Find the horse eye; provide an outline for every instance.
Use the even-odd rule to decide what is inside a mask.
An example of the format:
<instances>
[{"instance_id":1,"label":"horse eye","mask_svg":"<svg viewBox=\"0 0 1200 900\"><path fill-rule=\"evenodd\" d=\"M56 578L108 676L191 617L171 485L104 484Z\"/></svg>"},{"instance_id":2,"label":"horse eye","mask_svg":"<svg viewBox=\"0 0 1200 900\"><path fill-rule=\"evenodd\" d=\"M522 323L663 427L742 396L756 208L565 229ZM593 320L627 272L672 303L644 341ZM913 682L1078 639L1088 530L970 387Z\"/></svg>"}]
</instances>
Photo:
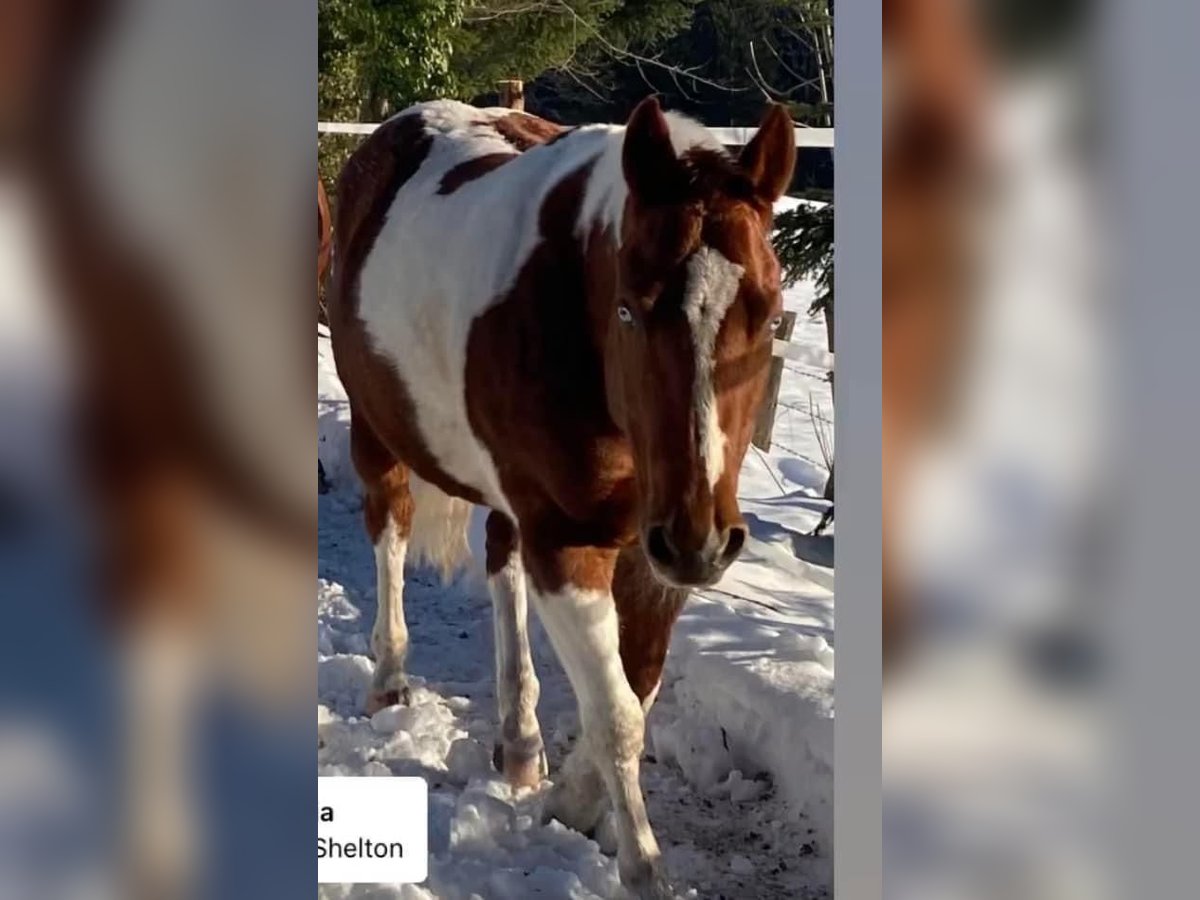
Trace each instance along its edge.
<instances>
[{"instance_id":1,"label":"horse eye","mask_svg":"<svg viewBox=\"0 0 1200 900\"><path fill-rule=\"evenodd\" d=\"M617 314L618 318L622 323L631 324L633 320L633 315L630 309L626 306L622 304L617 306Z\"/></svg>"},{"instance_id":2,"label":"horse eye","mask_svg":"<svg viewBox=\"0 0 1200 900\"><path fill-rule=\"evenodd\" d=\"M776 332L783 322L783 316L779 315L770 320L768 324L769 331L773 334Z\"/></svg>"}]
</instances>

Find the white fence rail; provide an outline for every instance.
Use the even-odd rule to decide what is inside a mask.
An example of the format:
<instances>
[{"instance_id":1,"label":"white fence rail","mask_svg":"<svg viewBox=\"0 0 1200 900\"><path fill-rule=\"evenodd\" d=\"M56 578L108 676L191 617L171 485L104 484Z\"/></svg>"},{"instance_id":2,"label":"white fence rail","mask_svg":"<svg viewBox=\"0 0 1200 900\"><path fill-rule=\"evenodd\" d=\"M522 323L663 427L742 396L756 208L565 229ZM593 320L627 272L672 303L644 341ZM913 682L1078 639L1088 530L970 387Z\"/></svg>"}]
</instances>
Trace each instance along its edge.
<instances>
[{"instance_id":1,"label":"white fence rail","mask_svg":"<svg viewBox=\"0 0 1200 900\"><path fill-rule=\"evenodd\" d=\"M797 127L795 131L796 143L797 148L834 148L834 128L811 128ZM746 127L716 127L708 129L726 146L742 146L750 141L758 129ZM371 134L379 125L374 123L331 122L318 122L318 133L351 134Z\"/></svg>"}]
</instances>

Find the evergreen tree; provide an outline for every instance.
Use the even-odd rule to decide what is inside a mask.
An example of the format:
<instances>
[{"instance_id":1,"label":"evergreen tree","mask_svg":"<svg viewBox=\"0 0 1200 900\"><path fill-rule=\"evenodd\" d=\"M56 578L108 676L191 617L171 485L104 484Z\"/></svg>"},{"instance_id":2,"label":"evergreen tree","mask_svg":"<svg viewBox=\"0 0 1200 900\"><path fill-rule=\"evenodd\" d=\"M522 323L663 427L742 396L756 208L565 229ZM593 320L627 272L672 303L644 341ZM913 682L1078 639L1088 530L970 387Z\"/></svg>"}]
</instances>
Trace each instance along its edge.
<instances>
[{"instance_id":1,"label":"evergreen tree","mask_svg":"<svg viewBox=\"0 0 1200 900\"><path fill-rule=\"evenodd\" d=\"M321 119L376 122L414 102L446 95L470 101L494 90L497 81L511 78L532 79L545 72L589 65L626 52L629 46L648 47L687 26L695 0L319 0L319 59L318 110ZM320 139L320 170L329 187L359 138L333 135Z\"/></svg>"},{"instance_id":2,"label":"evergreen tree","mask_svg":"<svg viewBox=\"0 0 1200 900\"><path fill-rule=\"evenodd\" d=\"M467 9L454 52L453 69L462 90L469 96L489 93L498 80L516 78L530 81L549 71L590 72L606 58L619 57L632 48L652 47L688 26L696 0L474 0Z\"/></svg>"},{"instance_id":3,"label":"evergreen tree","mask_svg":"<svg viewBox=\"0 0 1200 900\"><path fill-rule=\"evenodd\" d=\"M318 0L318 117L323 120L377 122L416 100L454 93L450 61L456 33L461 23L464 0ZM360 139L352 135L324 135L319 140L319 170L332 199L338 172Z\"/></svg>"}]
</instances>

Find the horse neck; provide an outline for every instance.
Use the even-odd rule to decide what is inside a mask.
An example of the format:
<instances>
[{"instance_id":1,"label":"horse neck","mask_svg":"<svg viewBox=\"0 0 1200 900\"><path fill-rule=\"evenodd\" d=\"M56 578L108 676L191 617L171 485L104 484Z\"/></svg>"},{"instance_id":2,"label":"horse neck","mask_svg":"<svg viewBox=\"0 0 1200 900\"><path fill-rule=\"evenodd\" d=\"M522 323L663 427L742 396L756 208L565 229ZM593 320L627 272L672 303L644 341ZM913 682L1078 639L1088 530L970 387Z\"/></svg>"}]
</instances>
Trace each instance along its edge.
<instances>
[{"instance_id":1,"label":"horse neck","mask_svg":"<svg viewBox=\"0 0 1200 900\"><path fill-rule=\"evenodd\" d=\"M585 245L584 260L585 306L588 326L604 386L604 400L609 417L623 431L622 417L619 413L619 405L615 404L611 389L617 382L610 378L610 368L619 364L610 350L609 344L613 334L613 324L617 302L618 257L619 245L606 231L595 231Z\"/></svg>"},{"instance_id":2,"label":"horse neck","mask_svg":"<svg viewBox=\"0 0 1200 900\"><path fill-rule=\"evenodd\" d=\"M582 261L582 296L588 330L601 366L606 367L609 330L615 306L621 229L627 191L621 168L621 156L624 128L609 126L589 126L590 135L582 135L563 142L567 151L572 140L580 140L579 150L586 148L587 155L579 164L591 166L584 186L574 227L575 237Z\"/></svg>"}]
</instances>

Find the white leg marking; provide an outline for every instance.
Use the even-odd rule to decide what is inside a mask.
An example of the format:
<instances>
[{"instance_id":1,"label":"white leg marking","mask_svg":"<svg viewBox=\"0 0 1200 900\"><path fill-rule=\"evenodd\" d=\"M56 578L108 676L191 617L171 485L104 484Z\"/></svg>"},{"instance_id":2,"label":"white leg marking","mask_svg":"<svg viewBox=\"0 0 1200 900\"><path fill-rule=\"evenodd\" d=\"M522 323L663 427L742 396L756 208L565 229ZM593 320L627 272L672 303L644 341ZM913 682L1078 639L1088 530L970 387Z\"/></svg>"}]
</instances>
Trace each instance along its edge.
<instances>
[{"instance_id":1,"label":"white leg marking","mask_svg":"<svg viewBox=\"0 0 1200 900\"><path fill-rule=\"evenodd\" d=\"M513 785L536 785L545 773L543 744L536 713L540 689L532 661L528 633L528 612L525 573L519 555L514 552L500 571L488 577L488 585L493 604L497 691L504 761L504 774Z\"/></svg>"},{"instance_id":2,"label":"white leg marking","mask_svg":"<svg viewBox=\"0 0 1200 900\"><path fill-rule=\"evenodd\" d=\"M617 613L612 595L606 592L568 587L547 596L535 591L538 612L573 687L578 704L583 732L578 750L567 762L577 768L566 773L569 780L574 773L586 781L588 756L603 779L615 812L619 843L618 860L623 882L631 886L648 886L656 881L660 852L648 820L639 783L639 761L644 739L644 718L642 709L624 674L619 654ZM591 790L576 791L585 797Z\"/></svg>"},{"instance_id":3,"label":"white leg marking","mask_svg":"<svg viewBox=\"0 0 1200 900\"><path fill-rule=\"evenodd\" d=\"M744 269L710 247L701 247L687 263L688 277L684 301L684 309L692 331L695 353L694 412L698 453L705 466L710 486L715 486L723 471L726 437L720 425L714 383L716 339L728 309L736 297Z\"/></svg>"},{"instance_id":4,"label":"white leg marking","mask_svg":"<svg viewBox=\"0 0 1200 900\"><path fill-rule=\"evenodd\" d=\"M192 724L201 683L201 661L195 636L176 622L145 622L129 637L125 655L125 700L128 705L125 759L125 790L128 804L126 834L131 896L172 896L188 892L200 854L199 837L191 775Z\"/></svg>"},{"instance_id":5,"label":"white leg marking","mask_svg":"<svg viewBox=\"0 0 1200 900\"><path fill-rule=\"evenodd\" d=\"M368 712L374 712L386 705L386 695L394 690L402 699L407 690L404 665L408 644L408 632L404 616L403 601L404 567L408 541L400 535L390 511L375 546L378 606L371 637L371 645L376 665L371 697L368 702Z\"/></svg>"}]
</instances>

